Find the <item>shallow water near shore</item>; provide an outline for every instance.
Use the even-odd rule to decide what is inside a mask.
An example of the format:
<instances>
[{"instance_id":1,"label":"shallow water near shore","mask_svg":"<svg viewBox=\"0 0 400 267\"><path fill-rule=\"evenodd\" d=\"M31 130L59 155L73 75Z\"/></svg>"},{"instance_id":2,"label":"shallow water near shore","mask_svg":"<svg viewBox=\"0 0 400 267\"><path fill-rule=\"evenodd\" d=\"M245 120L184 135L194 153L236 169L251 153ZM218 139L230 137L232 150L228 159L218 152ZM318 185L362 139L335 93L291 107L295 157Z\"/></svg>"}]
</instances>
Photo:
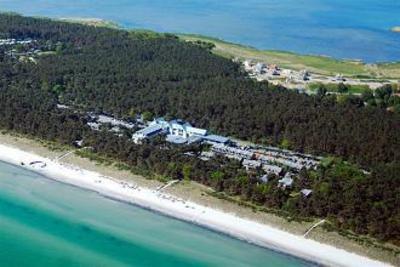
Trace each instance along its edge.
<instances>
[{"instance_id":1,"label":"shallow water near shore","mask_svg":"<svg viewBox=\"0 0 400 267\"><path fill-rule=\"evenodd\" d=\"M27 15L57 17L74 17L99 18L115 21L128 28L142 28L165 32L202 34L264 49L286 50L304 54L326 55L337 58L361 59L367 62L390 61L400 61L400 34L390 31L394 27L400 25L400 1L394 0L313 0L302 1L294 0L218 0L192 0L188 1L176 0L156 0L152 1L140 0L73 0L44 1L40 0L0 0L0 11L15 11Z\"/></svg>"},{"instance_id":2,"label":"shallow water near shore","mask_svg":"<svg viewBox=\"0 0 400 267\"><path fill-rule=\"evenodd\" d=\"M130 205L105 198L95 193L53 181L18 167L0 162L0 266L166 266L313 266L313 264L270 250L258 247L194 225L167 217Z\"/></svg>"}]
</instances>

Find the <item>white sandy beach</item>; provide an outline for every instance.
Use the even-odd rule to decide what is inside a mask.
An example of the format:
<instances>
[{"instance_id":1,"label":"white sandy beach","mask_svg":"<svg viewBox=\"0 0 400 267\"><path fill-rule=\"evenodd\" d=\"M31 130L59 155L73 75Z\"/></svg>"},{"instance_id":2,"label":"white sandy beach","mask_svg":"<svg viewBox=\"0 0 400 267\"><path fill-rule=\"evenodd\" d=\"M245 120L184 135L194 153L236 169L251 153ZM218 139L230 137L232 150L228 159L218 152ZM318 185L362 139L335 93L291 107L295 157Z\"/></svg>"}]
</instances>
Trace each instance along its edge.
<instances>
[{"instance_id":1,"label":"white sandy beach","mask_svg":"<svg viewBox=\"0 0 400 267\"><path fill-rule=\"evenodd\" d=\"M55 180L83 188L95 191L105 196L127 202L196 224L251 242L264 247L271 248L324 265L333 266L375 267L391 265L377 261L302 237L279 230L272 227L242 218L214 209L183 200L177 197L155 191L151 189L136 186L136 185L118 180L72 166L59 163L53 160L44 158L34 154L0 144L0 160L32 170ZM45 162L45 168L43 164L28 164L37 161Z\"/></svg>"}]
</instances>

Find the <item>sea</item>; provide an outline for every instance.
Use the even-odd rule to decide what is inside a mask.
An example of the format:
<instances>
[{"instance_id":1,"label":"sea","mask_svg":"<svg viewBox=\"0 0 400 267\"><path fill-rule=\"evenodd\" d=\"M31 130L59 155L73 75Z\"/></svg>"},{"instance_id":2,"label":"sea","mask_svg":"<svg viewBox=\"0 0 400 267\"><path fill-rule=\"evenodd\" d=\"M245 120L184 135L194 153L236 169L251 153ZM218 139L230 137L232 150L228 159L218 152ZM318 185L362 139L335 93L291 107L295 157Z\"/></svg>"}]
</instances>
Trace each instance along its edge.
<instances>
[{"instance_id":1,"label":"sea","mask_svg":"<svg viewBox=\"0 0 400 267\"><path fill-rule=\"evenodd\" d=\"M106 198L96 193L54 181L33 172L0 161L0 266L9 267L80 266L96 267L143 266L230 266L295 267L316 265L288 255L253 245L213 231L125 203Z\"/></svg>"},{"instance_id":2,"label":"sea","mask_svg":"<svg viewBox=\"0 0 400 267\"><path fill-rule=\"evenodd\" d=\"M305 54L322 55L342 59L358 59L368 63L400 61L400 33L394 33L390 29L395 26L400 26L400 0L394 0L209 0L50 0L0 0L0 11L12 11L31 16L100 18L117 22L127 28L151 29L156 31L178 33L192 33L205 35L262 49L282 50Z\"/></svg>"}]
</instances>

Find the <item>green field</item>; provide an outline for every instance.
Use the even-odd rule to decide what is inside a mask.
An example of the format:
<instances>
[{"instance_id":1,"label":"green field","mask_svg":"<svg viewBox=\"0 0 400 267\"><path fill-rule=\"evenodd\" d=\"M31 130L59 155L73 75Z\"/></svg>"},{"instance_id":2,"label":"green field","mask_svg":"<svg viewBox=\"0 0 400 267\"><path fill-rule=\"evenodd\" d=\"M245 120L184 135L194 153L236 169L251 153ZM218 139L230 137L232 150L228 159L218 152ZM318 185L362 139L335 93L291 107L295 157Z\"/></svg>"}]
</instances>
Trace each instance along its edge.
<instances>
[{"instance_id":1,"label":"green field","mask_svg":"<svg viewBox=\"0 0 400 267\"><path fill-rule=\"evenodd\" d=\"M347 85L348 89L349 90L345 93L356 94L361 94L366 91L370 89L369 88L367 85ZM338 84L334 83L328 83L323 85L326 88L328 92L331 92L338 93ZM317 91L319 87L320 88L322 84L320 83L311 83L307 85L307 89L308 89L312 91Z\"/></svg>"},{"instance_id":2,"label":"green field","mask_svg":"<svg viewBox=\"0 0 400 267\"><path fill-rule=\"evenodd\" d=\"M341 60L337 60L329 57L308 55L302 55L284 51L266 50L259 50L252 47L231 43L221 40L200 35L180 34L180 38L187 41L194 41L198 40L207 42L211 42L215 44L214 53L230 58L249 59L270 63L277 64L282 67L297 70L306 69L314 73L325 75L335 75L339 73L349 77L357 77L367 79L400 79L400 62L392 63L365 64L359 61Z\"/></svg>"}]
</instances>

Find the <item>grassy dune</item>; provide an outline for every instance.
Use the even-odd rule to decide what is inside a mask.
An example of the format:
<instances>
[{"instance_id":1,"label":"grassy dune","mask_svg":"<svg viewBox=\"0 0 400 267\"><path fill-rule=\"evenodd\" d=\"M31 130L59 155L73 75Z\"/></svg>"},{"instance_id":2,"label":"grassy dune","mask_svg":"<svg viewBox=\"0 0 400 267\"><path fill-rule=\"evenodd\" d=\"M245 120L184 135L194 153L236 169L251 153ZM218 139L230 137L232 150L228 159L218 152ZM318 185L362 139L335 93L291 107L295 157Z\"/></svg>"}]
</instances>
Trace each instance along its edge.
<instances>
[{"instance_id":1,"label":"grassy dune","mask_svg":"<svg viewBox=\"0 0 400 267\"><path fill-rule=\"evenodd\" d=\"M115 22L101 19L93 18L86 18L73 17L69 18L64 18L58 19L65 22L76 23L78 23L91 26L98 27L105 27L110 28L117 29L121 28L121 26Z\"/></svg>"},{"instance_id":2,"label":"grassy dune","mask_svg":"<svg viewBox=\"0 0 400 267\"><path fill-rule=\"evenodd\" d=\"M267 50L259 50L252 47L231 43L221 40L199 35L180 34L179 37L184 40L191 41L201 40L202 41L211 42L215 44L214 53L218 54L225 57L244 59L252 59L265 62L277 64L283 67L298 70L306 69L312 72L327 75L334 75L338 73L341 73L347 76L364 78L379 79L400 79L400 62L392 63L365 64L358 61L342 60L338 60L328 57L321 56L303 55L283 51Z\"/></svg>"}]
</instances>

